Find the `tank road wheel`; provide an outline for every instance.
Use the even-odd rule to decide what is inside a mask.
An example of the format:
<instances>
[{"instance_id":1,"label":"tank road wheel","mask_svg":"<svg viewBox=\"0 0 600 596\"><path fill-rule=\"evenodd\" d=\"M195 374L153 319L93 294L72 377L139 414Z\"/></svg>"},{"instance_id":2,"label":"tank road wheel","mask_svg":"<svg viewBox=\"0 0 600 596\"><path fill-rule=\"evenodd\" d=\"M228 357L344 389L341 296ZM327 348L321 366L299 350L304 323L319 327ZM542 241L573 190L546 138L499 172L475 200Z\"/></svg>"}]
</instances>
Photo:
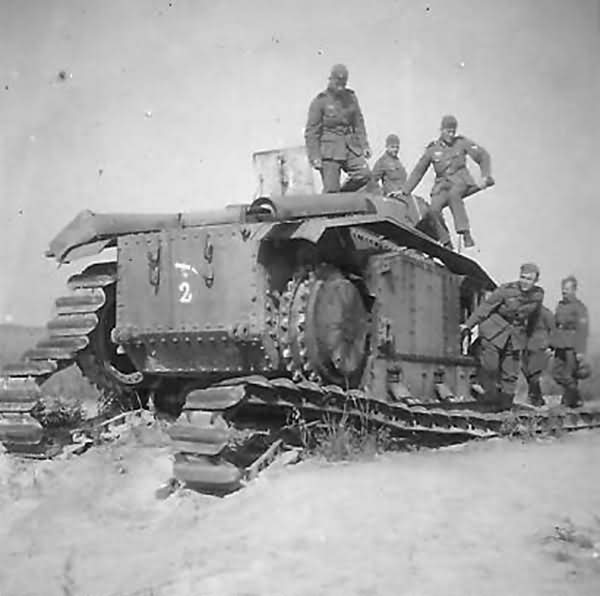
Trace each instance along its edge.
<instances>
[{"instance_id":1,"label":"tank road wheel","mask_svg":"<svg viewBox=\"0 0 600 596\"><path fill-rule=\"evenodd\" d=\"M371 318L360 289L338 269L326 264L316 271L300 276L289 282L281 304L280 327L280 343L286 367L296 380L305 379L318 382L327 381L349 388L358 386L367 360Z\"/></svg>"},{"instance_id":2,"label":"tank road wheel","mask_svg":"<svg viewBox=\"0 0 600 596\"><path fill-rule=\"evenodd\" d=\"M106 301L103 307L97 313L98 323L95 329L89 334L89 345L77 356L77 364L86 378L100 389L107 398L116 400L120 405L133 408L147 405L149 393L148 388L143 386L144 376L134 365L126 353L120 351L117 345L111 340L111 332L115 326L116 320L116 310L115 289L114 285L105 288Z\"/></svg>"}]
</instances>

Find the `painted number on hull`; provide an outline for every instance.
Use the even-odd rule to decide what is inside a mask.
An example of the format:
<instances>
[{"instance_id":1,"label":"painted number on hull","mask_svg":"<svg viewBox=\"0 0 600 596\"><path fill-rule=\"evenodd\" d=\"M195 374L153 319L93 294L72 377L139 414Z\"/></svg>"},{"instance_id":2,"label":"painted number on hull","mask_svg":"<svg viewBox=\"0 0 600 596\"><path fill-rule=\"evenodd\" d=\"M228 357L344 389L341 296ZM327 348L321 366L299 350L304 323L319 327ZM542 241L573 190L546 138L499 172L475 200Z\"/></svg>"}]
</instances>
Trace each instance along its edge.
<instances>
[{"instance_id":1,"label":"painted number on hull","mask_svg":"<svg viewBox=\"0 0 600 596\"><path fill-rule=\"evenodd\" d=\"M191 273L197 275L199 274L196 268L186 263L175 262L175 267L181 275L183 279L178 286L179 295L178 297L178 301L183 304L187 304L191 303L193 299L193 295L190 282L188 280Z\"/></svg>"},{"instance_id":2,"label":"painted number on hull","mask_svg":"<svg viewBox=\"0 0 600 596\"><path fill-rule=\"evenodd\" d=\"M180 293L179 300L180 303L189 303L192 301L193 295L191 291L190 285L188 281L184 281L180 283L179 288Z\"/></svg>"}]
</instances>

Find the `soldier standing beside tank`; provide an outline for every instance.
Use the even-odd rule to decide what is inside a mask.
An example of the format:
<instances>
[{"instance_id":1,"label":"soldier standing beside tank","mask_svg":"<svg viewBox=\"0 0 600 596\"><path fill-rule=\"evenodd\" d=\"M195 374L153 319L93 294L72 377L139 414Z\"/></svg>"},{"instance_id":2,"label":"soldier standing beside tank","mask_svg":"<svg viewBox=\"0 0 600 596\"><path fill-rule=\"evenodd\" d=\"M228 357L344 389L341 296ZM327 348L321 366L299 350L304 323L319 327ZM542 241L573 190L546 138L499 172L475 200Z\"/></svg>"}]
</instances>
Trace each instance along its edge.
<instances>
[{"instance_id":1,"label":"soldier standing beside tank","mask_svg":"<svg viewBox=\"0 0 600 596\"><path fill-rule=\"evenodd\" d=\"M491 293L475 310L461 327L461 331L467 331L479 324L479 335L481 343L480 366L481 383L487 395L499 404L502 409L512 406L522 353L527 348L528 333L533 327L533 322L540 312L544 296L544 290L535 284L539 278L539 268L533 262L521 265L519 280L503 284Z\"/></svg>"},{"instance_id":2,"label":"soldier standing beside tank","mask_svg":"<svg viewBox=\"0 0 600 596\"><path fill-rule=\"evenodd\" d=\"M370 180L370 171L366 160L371 156L364 120L358 100L353 90L346 88L348 77L348 69L339 63L332 68L327 89L317 95L310 104L305 132L305 141L309 160L312 166L320 172L323 183L323 192L347 192L359 189ZM348 179L340 189L340 182L341 169L348 173Z\"/></svg>"},{"instance_id":3,"label":"soldier standing beside tank","mask_svg":"<svg viewBox=\"0 0 600 596\"><path fill-rule=\"evenodd\" d=\"M555 331L551 340L551 344L554 351L554 358L552 374L554 379L563 389L562 404L568 407L578 407L582 402L578 387L578 370L584 363L589 329L588 312L586 306L576 297L577 281L573 275L563 279L561 284L562 298L557 305L555 313Z\"/></svg>"},{"instance_id":4,"label":"soldier standing beside tank","mask_svg":"<svg viewBox=\"0 0 600 596\"><path fill-rule=\"evenodd\" d=\"M448 206L452 213L457 234L462 235L465 247L471 247L475 244L470 232L470 226L464 203L465 197L494 184L491 174L491 158L484 148L463 136L456 135L457 121L454 116L448 115L442 118L440 137L429 144L410 175L403 189L405 194L410 194L419 183L432 162L437 176L431 192L431 209L441 214L444 208ZM466 166L467 154L480 166L483 181L480 186L476 185Z\"/></svg>"},{"instance_id":5,"label":"soldier standing beside tank","mask_svg":"<svg viewBox=\"0 0 600 596\"><path fill-rule=\"evenodd\" d=\"M546 307L542 306L537 315L532 321L532 329L528 331L528 338L526 348L523 352L522 357L521 365L523 373L527 382L529 399L530 403L535 406L540 406L544 405L544 401L540 383L542 372L548 367L549 357L550 341L553 334L555 325L554 318L554 314Z\"/></svg>"},{"instance_id":6,"label":"soldier standing beside tank","mask_svg":"<svg viewBox=\"0 0 600 596\"><path fill-rule=\"evenodd\" d=\"M384 195L401 200L405 200L410 218L416 227L425 233L431 236L448 248L452 248L450 235L441 214L434 214L426 201L420 197L403 195L402 190L407 178L407 173L403 165L398 157L400 142L398 135L390 134L386 139L385 153L377 160L373 168L372 179L377 186L381 185Z\"/></svg>"}]
</instances>

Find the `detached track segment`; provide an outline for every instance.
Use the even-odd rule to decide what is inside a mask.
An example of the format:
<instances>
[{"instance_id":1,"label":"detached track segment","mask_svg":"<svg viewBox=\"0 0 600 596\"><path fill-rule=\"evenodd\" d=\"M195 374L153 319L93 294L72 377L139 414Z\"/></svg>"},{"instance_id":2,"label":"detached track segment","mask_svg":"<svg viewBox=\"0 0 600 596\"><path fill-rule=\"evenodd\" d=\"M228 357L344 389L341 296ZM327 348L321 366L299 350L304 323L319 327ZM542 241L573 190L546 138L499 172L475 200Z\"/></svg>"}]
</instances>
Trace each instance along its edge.
<instances>
[{"instance_id":1,"label":"detached track segment","mask_svg":"<svg viewBox=\"0 0 600 596\"><path fill-rule=\"evenodd\" d=\"M11 451L34 454L42 449L43 428L31 413L41 397L40 385L57 372L71 365L90 343L90 334L96 329L99 319L96 313L106 304L106 288L116 282L116 263L98 263L71 277L67 283L71 293L55 301L56 316L47 325L47 335L33 348L24 353L19 362L5 366L0 375L0 440Z\"/></svg>"},{"instance_id":2,"label":"detached track segment","mask_svg":"<svg viewBox=\"0 0 600 596\"><path fill-rule=\"evenodd\" d=\"M454 409L448 404L445 408L383 401L358 390L344 391L336 385L323 386L307 381L296 383L287 378L268 379L258 376L228 380L227 383L193 391L188 396L181 416L169 431L176 450L174 472L177 479L196 489L217 493L225 493L239 488L249 473L247 468L240 467L232 462L230 446L233 437L236 417L247 406L294 411L299 413L308 420L328 415L334 418L346 417L363 420L375 428L387 429L392 437L406 438L416 442L456 442L529 432L540 432L559 428L570 431L600 426L600 407L594 408L513 411L489 413L469 409L469 404L464 404L465 409Z\"/></svg>"}]
</instances>

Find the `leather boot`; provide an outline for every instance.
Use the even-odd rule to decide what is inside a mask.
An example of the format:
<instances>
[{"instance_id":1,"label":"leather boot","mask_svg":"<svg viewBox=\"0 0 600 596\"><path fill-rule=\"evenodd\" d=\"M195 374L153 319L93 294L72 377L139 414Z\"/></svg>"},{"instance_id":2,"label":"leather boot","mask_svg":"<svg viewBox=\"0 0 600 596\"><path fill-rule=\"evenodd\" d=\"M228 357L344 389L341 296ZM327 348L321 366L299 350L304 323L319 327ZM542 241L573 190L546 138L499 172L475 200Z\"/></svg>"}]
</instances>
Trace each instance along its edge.
<instances>
[{"instance_id":1,"label":"leather boot","mask_svg":"<svg viewBox=\"0 0 600 596\"><path fill-rule=\"evenodd\" d=\"M561 401L561 405L570 408L574 408L578 407L582 405L582 400L578 390L576 387L565 387Z\"/></svg>"},{"instance_id":2,"label":"leather boot","mask_svg":"<svg viewBox=\"0 0 600 596\"><path fill-rule=\"evenodd\" d=\"M466 248L470 248L476 245L470 233L470 231L466 231L462 233L464 245Z\"/></svg>"},{"instance_id":3,"label":"leather boot","mask_svg":"<svg viewBox=\"0 0 600 596\"><path fill-rule=\"evenodd\" d=\"M546 404L543 398L540 384L539 379L534 379L529 382L529 398L531 405L538 407Z\"/></svg>"}]
</instances>

